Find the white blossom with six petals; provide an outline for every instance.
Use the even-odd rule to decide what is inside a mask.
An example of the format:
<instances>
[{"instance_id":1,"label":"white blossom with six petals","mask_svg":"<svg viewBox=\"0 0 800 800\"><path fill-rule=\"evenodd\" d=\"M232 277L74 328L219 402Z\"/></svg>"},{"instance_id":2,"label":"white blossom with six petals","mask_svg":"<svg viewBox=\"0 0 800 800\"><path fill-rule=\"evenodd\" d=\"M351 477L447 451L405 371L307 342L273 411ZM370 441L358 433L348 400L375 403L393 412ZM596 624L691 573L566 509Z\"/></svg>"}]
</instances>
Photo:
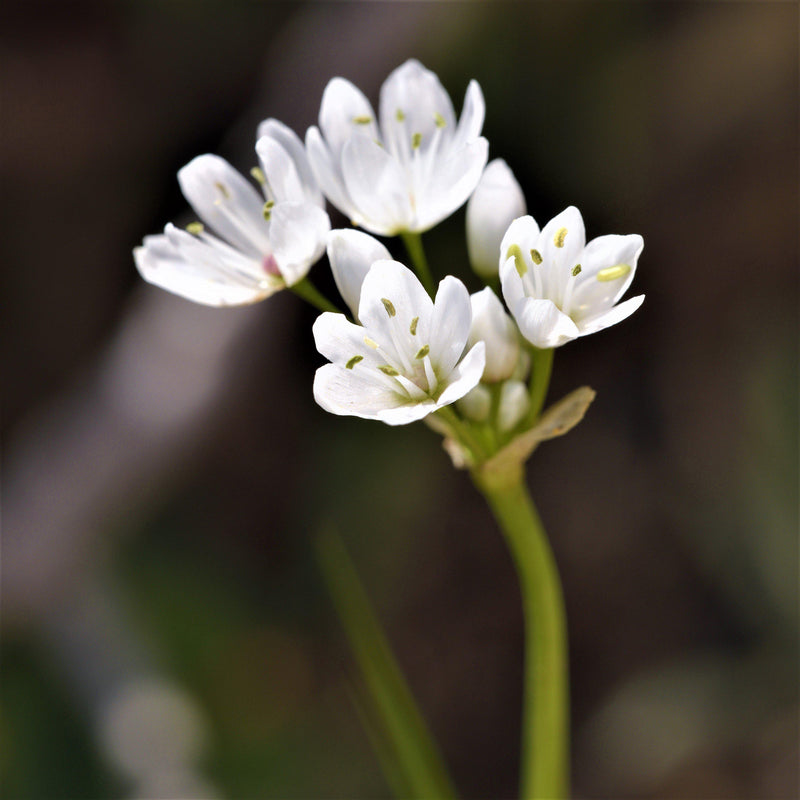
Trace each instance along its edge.
<instances>
[{"instance_id":1,"label":"white blossom with six petals","mask_svg":"<svg viewBox=\"0 0 800 800\"><path fill-rule=\"evenodd\" d=\"M569 207L547 223L541 231L532 216L520 217L512 222L502 240L500 252L500 274L504 298L524 337L536 347L544 349L558 347L575 338L599 331L625 319L642 304L644 294L616 305L633 280L638 258L643 248L643 238L637 234L600 236L586 243L584 224L579 211L574 207Z\"/></svg>"},{"instance_id":2,"label":"white blossom with six petals","mask_svg":"<svg viewBox=\"0 0 800 800\"><path fill-rule=\"evenodd\" d=\"M324 313L314 322L313 331L318 351L332 362L318 369L314 381L314 397L320 406L331 413L379 420L391 425L405 424L418 420L466 395L480 381L485 365L485 346L481 341L466 352L472 317L469 293L461 281L449 275L440 283L435 300L431 299L412 271L396 261L382 260L373 264L363 281L358 312L359 325L349 322L343 314Z\"/></svg>"},{"instance_id":3,"label":"white blossom with six petals","mask_svg":"<svg viewBox=\"0 0 800 800\"><path fill-rule=\"evenodd\" d=\"M479 86L473 79L468 87L460 120L457 125L451 100L435 74L412 58L392 72L381 87L378 120L370 103L361 91L348 81L337 77L329 82L323 94L318 127L310 127L305 138L308 157L318 182L328 199L356 225L377 234L386 235L427 230L451 214L465 202L477 185L488 156L488 142L480 135L485 113L484 99Z\"/></svg>"}]
</instances>

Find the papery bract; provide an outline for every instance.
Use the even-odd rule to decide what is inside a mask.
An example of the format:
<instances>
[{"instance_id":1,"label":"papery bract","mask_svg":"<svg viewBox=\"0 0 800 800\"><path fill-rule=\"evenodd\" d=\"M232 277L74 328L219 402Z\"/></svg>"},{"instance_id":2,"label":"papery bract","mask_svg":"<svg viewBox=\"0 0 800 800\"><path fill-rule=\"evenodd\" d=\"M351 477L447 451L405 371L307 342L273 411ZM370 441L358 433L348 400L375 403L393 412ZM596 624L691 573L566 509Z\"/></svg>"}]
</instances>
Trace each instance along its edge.
<instances>
[{"instance_id":1,"label":"papery bract","mask_svg":"<svg viewBox=\"0 0 800 800\"><path fill-rule=\"evenodd\" d=\"M360 325L349 322L342 314L324 313L316 320L313 329L317 349L333 363L318 368L314 383L314 395L317 402L330 413L380 420L391 425L406 424L422 418L462 397L480 381L486 359L482 341L465 352L471 323L471 310L468 292L458 279L448 275L440 284L434 301L430 298L415 275L398 261L383 260L373 264L363 282L358 313Z\"/></svg>"},{"instance_id":2,"label":"papery bract","mask_svg":"<svg viewBox=\"0 0 800 800\"><path fill-rule=\"evenodd\" d=\"M643 294L616 305L633 280L638 258L643 248L642 236L636 235L605 235L586 243L584 224L579 211L572 206L548 222L541 231L532 216L525 216L513 221L502 240L500 252L500 274L504 298L524 337L535 346L542 349L558 347L573 339L601 330L626 318L640 306L644 298Z\"/></svg>"},{"instance_id":3,"label":"papery bract","mask_svg":"<svg viewBox=\"0 0 800 800\"><path fill-rule=\"evenodd\" d=\"M478 83L472 80L468 87L460 120L457 125L451 101L435 74L412 59L393 71L381 87L378 120L370 103L360 90L343 78L333 78L324 91L319 118L319 127L311 127L306 134L306 146L310 163L319 184L330 201L355 224L377 234L392 235L404 232L421 232L431 228L462 205L475 188L487 159L489 143L480 135L485 112L484 100Z\"/></svg>"}]
</instances>

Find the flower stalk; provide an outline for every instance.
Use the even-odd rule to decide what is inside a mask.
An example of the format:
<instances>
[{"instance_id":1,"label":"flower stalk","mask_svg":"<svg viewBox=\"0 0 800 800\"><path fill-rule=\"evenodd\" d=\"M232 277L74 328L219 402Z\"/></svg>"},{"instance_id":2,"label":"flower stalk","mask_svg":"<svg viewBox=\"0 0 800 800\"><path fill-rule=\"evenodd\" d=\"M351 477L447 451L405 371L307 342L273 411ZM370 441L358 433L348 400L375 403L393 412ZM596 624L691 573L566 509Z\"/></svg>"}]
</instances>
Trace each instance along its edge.
<instances>
[{"instance_id":1,"label":"flower stalk","mask_svg":"<svg viewBox=\"0 0 800 800\"><path fill-rule=\"evenodd\" d=\"M289 288L298 296L322 312L326 312L341 313L340 309L330 301L312 284L310 280L306 277Z\"/></svg>"},{"instance_id":2,"label":"flower stalk","mask_svg":"<svg viewBox=\"0 0 800 800\"><path fill-rule=\"evenodd\" d=\"M415 270L421 282L429 295L433 296L435 292L435 285L427 260L422 242L421 234L410 232L402 232L401 237L408 252Z\"/></svg>"}]
</instances>

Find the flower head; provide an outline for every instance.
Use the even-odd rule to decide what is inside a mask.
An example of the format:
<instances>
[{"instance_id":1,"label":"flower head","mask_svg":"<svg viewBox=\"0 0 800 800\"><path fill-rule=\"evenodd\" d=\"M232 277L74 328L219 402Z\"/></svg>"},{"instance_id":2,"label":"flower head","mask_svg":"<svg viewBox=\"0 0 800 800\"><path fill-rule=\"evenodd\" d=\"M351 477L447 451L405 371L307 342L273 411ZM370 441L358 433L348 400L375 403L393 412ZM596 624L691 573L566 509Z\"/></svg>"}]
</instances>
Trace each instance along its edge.
<instances>
[{"instance_id":1,"label":"flower head","mask_svg":"<svg viewBox=\"0 0 800 800\"><path fill-rule=\"evenodd\" d=\"M193 301L214 306L236 305L258 301L303 279L313 263L322 255L330 225L319 189L315 183L300 140L292 131L274 119L263 122L256 148L261 166L251 171L261 186L261 193L225 160L210 154L199 156L179 171L178 178L183 194L201 221L193 223L182 231L169 223L163 234L145 237L143 245L134 250L135 263L145 280Z\"/></svg>"},{"instance_id":2,"label":"flower head","mask_svg":"<svg viewBox=\"0 0 800 800\"><path fill-rule=\"evenodd\" d=\"M487 165L476 188L467 205L466 218L466 228L469 259L473 270L479 275L485 278L496 276L498 272L498 253L503 235L512 221L526 213L525 199L522 190L513 173L504 160L496 159Z\"/></svg>"},{"instance_id":3,"label":"flower head","mask_svg":"<svg viewBox=\"0 0 800 800\"><path fill-rule=\"evenodd\" d=\"M600 236L586 244L583 219L576 208L570 207L548 222L541 231L533 218L527 215L513 221L502 240L500 254L500 273L504 298L524 337L539 349L558 347L575 338L601 330L625 319L641 305L645 296L638 296L616 305L633 280L638 258L643 248L643 238L637 234Z\"/></svg>"},{"instance_id":4,"label":"flower head","mask_svg":"<svg viewBox=\"0 0 800 800\"><path fill-rule=\"evenodd\" d=\"M414 274L399 262L382 259L373 264L363 281L358 314L361 325L350 323L342 314L324 313L316 320L313 329L317 349L332 362L318 369L314 381L314 398L324 409L338 415L351 415L397 425L413 422L462 397L480 381L485 361L484 343L479 342L465 353L471 322L470 298L465 286L454 277L448 276L440 283L435 301L430 298Z\"/></svg>"},{"instance_id":5,"label":"flower head","mask_svg":"<svg viewBox=\"0 0 800 800\"><path fill-rule=\"evenodd\" d=\"M487 159L488 143L480 134L485 112L483 97L478 83L472 80L467 89L461 118L457 125L451 101L435 74L426 69L417 60L409 60L390 74L380 90L379 119L368 100L353 84L342 78L331 79L324 91L319 118L319 127L310 127L305 138L310 164L325 195L357 225L377 234L392 235L402 232L422 232L437 224L463 204L475 188Z\"/></svg>"}]
</instances>

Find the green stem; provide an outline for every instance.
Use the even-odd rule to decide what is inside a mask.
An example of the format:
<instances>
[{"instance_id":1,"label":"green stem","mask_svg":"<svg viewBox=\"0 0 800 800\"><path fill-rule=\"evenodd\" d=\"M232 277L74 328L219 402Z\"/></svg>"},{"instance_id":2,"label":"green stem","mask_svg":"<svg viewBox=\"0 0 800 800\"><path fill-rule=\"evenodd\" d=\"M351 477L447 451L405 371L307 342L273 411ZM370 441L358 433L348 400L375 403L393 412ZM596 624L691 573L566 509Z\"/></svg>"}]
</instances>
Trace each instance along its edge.
<instances>
[{"instance_id":1,"label":"green stem","mask_svg":"<svg viewBox=\"0 0 800 800\"><path fill-rule=\"evenodd\" d=\"M429 295L433 296L435 292L434 282L427 261L422 242L421 233L403 232L401 236L411 259L414 267L422 283Z\"/></svg>"},{"instance_id":2,"label":"green stem","mask_svg":"<svg viewBox=\"0 0 800 800\"><path fill-rule=\"evenodd\" d=\"M478 437L474 434L469 425L461 420L453 409L447 405L437 410L436 415L446 422L458 439L471 450L476 462L482 462L487 459L488 454L483 444Z\"/></svg>"},{"instance_id":3,"label":"green stem","mask_svg":"<svg viewBox=\"0 0 800 800\"><path fill-rule=\"evenodd\" d=\"M339 309L317 290L307 277L289 287L293 293L305 300L322 312L326 312L342 313Z\"/></svg>"},{"instance_id":4,"label":"green stem","mask_svg":"<svg viewBox=\"0 0 800 800\"><path fill-rule=\"evenodd\" d=\"M552 368L554 352L553 348L547 349L531 348L531 372L530 393L531 405L529 413L529 421L532 425L538 418L543 407L549 385Z\"/></svg>"},{"instance_id":5,"label":"green stem","mask_svg":"<svg viewBox=\"0 0 800 800\"><path fill-rule=\"evenodd\" d=\"M569 794L569 706L566 620L558 571L540 519L525 484L522 465L505 475L488 475L478 469L473 472L473 479L486 498L505 535L518 572L525 619L525 656L520 797L524 800L560 800Z\"/></svg>"}]
</instances>

